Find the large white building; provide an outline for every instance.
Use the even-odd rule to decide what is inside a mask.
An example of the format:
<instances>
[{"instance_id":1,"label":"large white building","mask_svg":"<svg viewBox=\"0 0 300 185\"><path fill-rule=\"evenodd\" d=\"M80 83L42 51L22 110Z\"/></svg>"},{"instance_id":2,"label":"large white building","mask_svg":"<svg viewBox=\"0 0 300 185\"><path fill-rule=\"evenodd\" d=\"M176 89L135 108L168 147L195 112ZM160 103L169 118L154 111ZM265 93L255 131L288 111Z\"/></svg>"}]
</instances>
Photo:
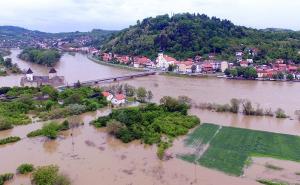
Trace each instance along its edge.
<instances>
[{"instance_id":1,"label":"large white building","mask_svg":"<svg viewBox=\"0 0 300 185\"><path fill-rule=\"evenodd\" d=\"M156 60L156 64L157 68L166 69L170 66L168 65L173 65L178 62L177 61L175 58L171 57L167 56L169 55L164 55L163 53L159 53L157 58Z\"/></svg>"}]
</instances>

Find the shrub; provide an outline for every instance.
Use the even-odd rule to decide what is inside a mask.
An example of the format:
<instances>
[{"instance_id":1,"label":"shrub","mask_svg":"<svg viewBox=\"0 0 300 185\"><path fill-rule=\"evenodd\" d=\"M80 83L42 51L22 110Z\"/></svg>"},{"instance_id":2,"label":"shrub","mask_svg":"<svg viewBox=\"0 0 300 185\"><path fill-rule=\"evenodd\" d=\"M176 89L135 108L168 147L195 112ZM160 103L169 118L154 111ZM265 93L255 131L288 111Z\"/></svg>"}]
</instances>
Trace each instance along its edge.
<instances>
[{"instance_id":1,"label":"shrub","mask_svg":"<svg viewBox=\"0 0 300 185\"><path fill-rule=\"evenodd\" d=\"M32 177L32 184L35 185L70 185L71 183L68 177L59 173L59 169L57 166L53 165L50 165L48 166L39 167L33 172Z\"/></svg>"},{"instance_id":2,"label":"shrub","mask_svg":"<svg viewBox=\"0 0 300 185\"><path fill-rule=\"evenodd\" d=\"M108 121L110 120L110 116L102 116L104 117L100 117L95 120L89 123L92 125L94 125L94 126L99 128L100 127L105 127L106 126Z\"/></svg>"},{"instance_id":3,"label":"shrub","mask_svg":"<svg viewBox=\"0 0 300 185\"><path fill-rule=\"evenodd\" d=\"M60 124L56 122L52 122L44 124L42 128L31 132L27 134L27 137L31 137L42 136L42 135L47 137L51 139L56 139L57 136L59 131L66 130L70 128L69 126L69 122L67 121L65 121L61 124Z\"/></svg>"},{"instance_id":4,"label":"shrub","mask_svg":"<svg viewBox=\"0 0 300 185\"><path fill-rule=\"evenodd\" d=\"M17 172L21 174L26 174L32 172L34 170L34 166L31 164L24 163L26 164L22 164L17 168Z\"/></svg>"},{"instance_id":5,"label":"shrub","mask_svg":"<svg viewBox=\"0 0 300 185\"><path fill-rule=\"evenodd\" d=\"M16 136L11 136L0 140L0 145L4 145L4 144L16 142L20 140L21 140L21 138Z\"/></svg>"},{"instance_id":6,"label":"shrub","mask_svg":"<svg viewBox=\"0 0 300 185\"><path fill-rule=\"evenodd\" d=\"M43 133L42 129L38 129L38 130L33 131L27 134L27 137L34 137L43 135Z\"/></svg>"},{"instance_id":7,"label":"shrub","mask_svg":"<svg viewBox=\"0 0 300 185\"><path fill-rule=\"evenodd\" d=\"M120 122L113 119L113 120L108 121L107 124L107 129L108 133L109 133L113 135L114 135L119 132L120 129L124 127L124 125Z\"/></svg>"},{"instance_id":8,"label":"shrub","mask_svg":"<svg viewBox=\"0 0 300 185\"><path fill-rule=\"evenodd\" d=\"M0 131L3 130L5 130L13 128L12 124L10 123L5 119L0 117Z\"/></svg>"},{"instance_id":9,"label":"shrub","mask_svg":"<svg viewBox=\"0 0 300 185\"><path fill-rule=\"evenodd\" d=\"M278 108L275 113L277 119L278 118L287 118L288 117L285 113L283 109L279 108Z\"/></svg>"},{"instance_id":10,"label":"shrub","mask_svg":"<svg viewBox=\"0 0 300 185\"><path fill-rule=\"evenodd\" d=\"M11 180L13 178L14 174L10 173L8 173L0 175L0 185L4 185L5 181Z\"/></svg>"}]
</instances>

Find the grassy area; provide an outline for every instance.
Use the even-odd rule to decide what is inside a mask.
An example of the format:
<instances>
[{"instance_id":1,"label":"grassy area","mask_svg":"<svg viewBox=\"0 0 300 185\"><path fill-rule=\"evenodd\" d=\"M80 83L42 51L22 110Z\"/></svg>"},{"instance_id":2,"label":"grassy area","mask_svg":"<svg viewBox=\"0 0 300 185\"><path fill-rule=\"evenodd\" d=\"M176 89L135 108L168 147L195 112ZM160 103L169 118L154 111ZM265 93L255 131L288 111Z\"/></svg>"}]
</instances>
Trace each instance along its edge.
<instances>
[{"instance_id":1,"label":"grassy area","mask_svg":"<svg viewBox=\"0 0 300 185\"><path fill-rule=\"evenodd\" d=\"M5 139L0 139L0 145L8 144L9 143L13 143L18 141L22 139L21 138L16 136L10 136L12 137L3 138Z\"/></svg>"},{"instance_id":2,"label":"grassy area","mask_svg":"<svg viewBox=\"0 0 300 185\"><path fill-rule=\"evenodd\" d=\"M269 185L290 185L288 183L275 180L262 179L260 179L258 180L256 181L262 184Z\"/></svg>"},{"instance_id":3,"label":"grassy area","mask_svg":"<svg viewBox=\"0 0 300 185\"><path fill-rule=\"evenodd\" d=\"M194 162L207 167L217 169L226 173L239 176L243 173L243 169L250 156L263 156L300 162L300 137L291 135L281 134L237 128L229 127L221 127L211 124L203 124L187 137L186 145L192 147L196 147L193 143L201 142L205 144L208 142L209 146L202 156L194 156L198 154L188 154L180 156L184 160L191 162L191 159L195 159Z\"/></svg>"}]
</instances>

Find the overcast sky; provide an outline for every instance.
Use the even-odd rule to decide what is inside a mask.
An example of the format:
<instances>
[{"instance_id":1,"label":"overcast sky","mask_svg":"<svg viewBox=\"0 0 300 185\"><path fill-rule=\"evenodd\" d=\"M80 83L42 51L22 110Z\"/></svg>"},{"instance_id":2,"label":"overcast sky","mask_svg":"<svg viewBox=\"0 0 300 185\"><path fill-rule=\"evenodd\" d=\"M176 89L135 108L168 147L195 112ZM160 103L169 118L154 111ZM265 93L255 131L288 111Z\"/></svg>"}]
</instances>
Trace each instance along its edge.
<instances>
[{"instance_id":1,"label":"overcast sky","mask_svg":"<svg viewBox=\"0 0 300 185\"><path fill-rule=\"evenodd\" d=\"M0 25L14 25L36 30L51 32L74 31L88 31L94 28L109 29L118 30L129 26L135 24L137 19L141 20L146 17L166 14L187 12L194 13L204 13L208 15L230 20L235 24L247 26L255 28L265 28L269 27L284 28L300 30L300 0L0 0Z\"/></svg>"}]
</instances>

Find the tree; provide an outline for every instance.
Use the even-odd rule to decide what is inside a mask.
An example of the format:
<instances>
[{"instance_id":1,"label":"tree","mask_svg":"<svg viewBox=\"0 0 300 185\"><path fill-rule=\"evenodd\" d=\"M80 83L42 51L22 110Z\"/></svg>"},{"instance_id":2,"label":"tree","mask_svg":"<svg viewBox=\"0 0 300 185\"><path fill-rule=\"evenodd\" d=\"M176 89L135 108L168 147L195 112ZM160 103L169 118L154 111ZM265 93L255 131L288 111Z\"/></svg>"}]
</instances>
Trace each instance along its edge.
<instances>
[{"instance_id":1,"label":"tree","mask_svg":"<svg viewBox=\"0 0 300 185\"><path fill-rule=\"evenodd\" d=\"M170 64L168 67L168 71L171 72L175 70L175 65Z\"/></svg>"},{"instance_id":2,"label":"tree","mask_svg":"<svg viewBox=\"0 0 300 185\"><path fill-rule=\"evenodd\" d=\"M229 68L227 68L226 70L225 68L224 74L227 76L229 76L231 72Z\"/></svg>"},{"instance_id":3,"label":"tree","mask_svg":"<svg viewBox=\"0 0 300 185\"><path fill-rule=\"evenodd\" d=\"M10 58L6 58L4 61L4 66L8 68L11 68L13 66L12 61L12 59Z\"/></svg>"},{"instance_id":4,"label":"tree","mask_svg":"<svg viewBox=\"0 0 300 185\"><path fill-rule=\"evenodd\" d=\"M197 67L196 65L192 65L191 69L193 74L194 72L195 74Z\"/></svg>"},{"instance_id":5,"label":"tree","mask_svg":"<svg viewBox=\"0 0 300 185\"><path fill-rule=\"evenodd\" d=\"M294 80L294 75L289 73L288 75L287 73L287 77L286 77L288 81L290 81Z\"/></svg>"},{"instance_id":6,"label":"tree","mask_svg":"<svg viewBox=\"0 0 300 185\"><path fill-rule=\"evenodd\" d=\"M236 113L238 113L240 104L240 100L239 100L235 98L234 98L233 99L232 98L230 102L231 106L231 109L230 107L231 112Z\"/></svg>"},{"instance_id":7,"label":"tree","mask_svg":"<svg viewBox=\"0 0 300 185\"><path fill-rule=\"evenodd\" d=\"M58 166L50 165L49 166L45 166L39 167L33 172L32 177L32 184L35 185L69 185L71 184L70 179L66 176L59 173L59 168Z\"/></svg>"},{"instance_id":8,"label":"tree","mask_svg":"<svg viewBox=\"0 0 300 185\"><path fill-rule=\"evenodd\" d=\"M74 85L75 88L80 88L81 86L81 82L78 80Z\"/></svg>"},{"instance_id":9,"label":"tree","mask_svg":"<svg viewBox=\"0 0 300 185\"><path fill-rule=\"evenodd\" d=\"M124 127L124 125L120 122L113 119L109 121L108 120L106 127L107 125L107 130L109 134L116 135L119 131L120 129Z\"/></svg>"},{"instance_id":10,"label":"tree","mask_svg":"<svg viewBox=\"0 0 300 185\"><path fill-rule=\"evenodd\" d=\"M136 91L136 89L134 87L127 84L125 84L124 87L124 89L126 96L131 97L133 97L135 95Z\"/></svg>"},{"instance_id":11,"label":"tree","mask_svg":"<svg viewBox=\"0 0 300 185\"><path fill-rule=\"evenodd\" d=\"M149 103L152 99L153 97L153 94L151 90L150 89L147 93L147 99Z\"/></svg>"},{"instance_id":12,"label":"tree","mask_svg":"<svg viewBox=\"0 0 300 185\"><path fill-rule=\"evenodd\" d=\"M145 88L143 87L139 87L137 90L137 97L138 101L143 102L145 102L147 96L147 92Z\"/></svg>"},{"instance_id":13,"label":"tree","mask_svg":"<svg viewBox=\"0 0 300 185\"><path fill-rule=\"evenodd\" d=\"M247 67L244 72L244 75L243 73L244 78L249 79L254 79L258 77L256 69L253 67Z\"/></svg>"},{"instance_id":14,"label":"tree","mask_svg":"<svg viewBox=\"0 0 300 185\"><path fill-rule=\"evenodd\" d=\"M237 77L238 76L238 72L236 68L230 70L230 75L233 77Z\"/></svg>"}]
</instances>

